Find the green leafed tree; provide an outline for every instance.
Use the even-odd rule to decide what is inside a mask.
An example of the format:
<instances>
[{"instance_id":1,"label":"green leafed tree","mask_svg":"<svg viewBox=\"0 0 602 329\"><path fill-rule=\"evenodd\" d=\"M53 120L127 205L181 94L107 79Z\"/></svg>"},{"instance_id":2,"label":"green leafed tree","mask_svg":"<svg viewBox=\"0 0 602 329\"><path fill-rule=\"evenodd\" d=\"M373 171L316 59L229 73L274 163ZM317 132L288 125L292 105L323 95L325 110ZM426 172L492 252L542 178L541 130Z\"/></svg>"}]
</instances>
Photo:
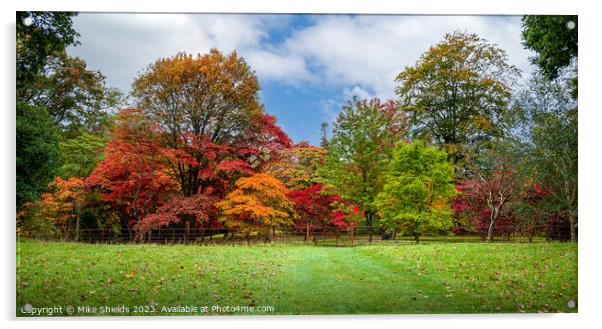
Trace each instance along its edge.
<instances>
[{"instance_id":1,"label":"green leafed tree","mask_svg":"<svg viewBox=\"0 0 602 329\"><path fill-rule=\"evenodd\" d=\"M531 148L528 165L525 169L529 169L537 182L542 183L549 193L548 197L552 199L546 205L553 205L553 210L569 220L571 231L571 238L574 242L577 238L578 196L578 111L576 101L571 98L571 87L566 79L547 80L542 74L536 73L522 92L518 94L516 106L522 111L522 118L523 130L526 134L526 140Z\"/></svg>"},{"instance_id":2,"label":"green leafed tree","mask_svg":"<svg viewBox=\"0 0 602 329\"><path fill-rule=\"evenodd\" d=\"M77 44L76 39L78 35L72 25L72 18L77 14L73 12L32 12L20 11L16 13L16 69L17 97L21 98L20 92L29 89L39 76L48 61L49 57L62 53L67 46Z\"/></svg>"},{"instance_id":3,"label":"green leafed tree","mask_svg":"<svg viewBox=\"0 0 602 329\"><path fill-rule=\"evenodd\" d=\"M399 84L396 90L402 110L408 114L412 137L430 140L436 144L445 146L452 159L456 160L461 157L457 149L458 145L467 144L478 146L494 137L503 134L499 123L501 114L506 110L511 96L511 85L520 72L517 68L509 64L505 51L474 34L455 32L444 36L444 40L432 47L422 55L415 65L404 69L395 79Z\"/></svg>"},{"instance_id":4,"label":"green leafed tree","mask_svg":"<svg viewBox=\"0 0 602 329\"><path fill-rule=\"evenodd\" d=\"M48 59L47 63L29 89L21 92L22 100L32 104L43 104L52 116L54 122L62 127L69 137L77 136L82 129L101 135L107 131L110 120L110 112L123 104L122 94L117 89L105 87L105 77L98 71L89 70L85 61L76 57L70 57L64 52Z\"/></svg>"},{"instance_id":5,"label":"green leafed tree","mask_svg":"<svg viewBox=\"0 0 602 329\"><path fill-rule=\"evenodd\" d=\"M449 229L452 225L452 215L449 205L449 200L457 194L453 183L454 175L454 167L445 151L435 146L428 146L422 141L410 143L399 142L393 152L392 158L384 177L384 188L378 195L375 203L382 215L382 221L387 226L399 229L414 236L417 244L421 234L431 231Z\"/></svg>"},{"instance_id":6,"label":"green leafed tree","mask_svg":"<svg viewBox=\"0 0 602 329\"><path fill-rule=\"evenodd\" d=\"M60 133L45 108L33 106L19 102L17 106L16 129L16 202L18 207L25 202L37 200L48 184L54 177L59 167L61 158L59 148Z\"/></svg>"},{"instance_id":7,"label":"green leafed tree","mask_svg":"<svg viewBox=\"0 0 602 329\"><path fill-rule=\"evenodd\" d=\"M344 199L353 202L361 207L365 215L365 224L371 228L376 217L377 209L374 204L375 197L382 190L383 184L382 178L385 161L389 159L394 145L406 137L406 118L392 102L382 102L376 98L368 101L355 99L343 107L334 124L333 136L328 142L327 154L323 166L317 171L322 183L331 188ZM370 240L372 237L372 229L370 229Z\"/></svg>"},{"instance_id":8,"label":"green leafed tree","mask_svg":"<svg viewBox=\"0 0 602 329\"><path fill-rule=\"evenodd\" d=\"M97 155L94 151L110 126L110 110L119 106L122 100L121 93L104 85L104 76L99 72L89 70L82 59L69 57L66 52L66 47L78 44L77 40L78 34L74 29L72 19L77 14L72 12L17 12L16 37L17 107L16 111L17 133L17 205L39 198L40 194L55 175L75 175L81 177L89 173L92 163Z\"/></svg>"},{"instance_id":9,"label":"green leafed tree","mask_svg":"<svg viewBox=\"0 0 602 329\"><path fill-rule=\"evenodd\" d=\"M532 62L538 66L546 78L550 79L554 79L558 77L561 69L570 65L574 59L578 57L578 16L559 16L537 15L529 15L522 18L523 28L522 34L523 45L527 48L536 52L536 55L532 58Z\"/></svg>"},{"instance_id":10,"label":"green leafed tree","mask_svg":"<svg viewBox=\"0 0 602 329\"><path fill-rule=\"evenodd\" d=\"M63 138L59 144L63 162L63 164L60 169L60 176L69 177L75 176L80 178L89 176L98 163L103 157L103 151L107 141L106 137L89 133L82 129L76 137L67 139Z\"/></svg>"}]
</instances>

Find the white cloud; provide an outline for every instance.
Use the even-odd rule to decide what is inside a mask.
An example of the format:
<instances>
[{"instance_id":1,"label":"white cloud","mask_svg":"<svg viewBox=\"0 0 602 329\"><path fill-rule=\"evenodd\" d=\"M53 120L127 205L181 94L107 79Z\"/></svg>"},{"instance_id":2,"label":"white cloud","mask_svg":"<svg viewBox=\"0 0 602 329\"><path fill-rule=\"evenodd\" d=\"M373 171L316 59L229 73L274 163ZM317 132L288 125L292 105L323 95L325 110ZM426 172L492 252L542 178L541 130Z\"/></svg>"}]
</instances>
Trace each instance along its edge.
<instances>
[{"instance_id":1,"label":"white cloud","mask_svg":"<svg viewBox=\"0 0 602 329\"><path fill-rule=\"evenodd\" d=\"M148 65L160 57L172 56L178 52L205 53L214 46L224 52L238 51L247 60L260 77L271 79L284 79L293 76L297 79L312 80L312 75L305 67L304 59L293 55L282 56L274 49L269 49L265 41L272 29L281 27L287 23L288 16L226 15L209 14L201 15L173 14L110 14L82 13L74 19L74 27L81 35L80 40L83 45L69 48L70 55L83 57L92 69L101 70L107 77L108 83L123 90L128 90L135 76Z\"/></svg>"},{"instance_id":2,"label":"white cloud","mask_svg":"<svg viewBox=\"0 0 602 329\"><path fill-rule=\"evenodd\" d=\"M428 48L441 40L446 33L458 30L477 33L484 38L499 45L508 52L510 62L525 70L529 67L527 51L523 49L520 43L520 17L448 16L365 16L318 16L314 25L298 31L284 43L283 47L290 56L301 56L311 63L313 70L320 73L323 83L347 86L353 85L364 90L373 90L376 95L382 98L394 97L395 77L406 66L413 65Z\"/></svg>"},{"instance_id":3,"label":"white cloud","mask_svg":"<svg viewBox=\"0 0 602 329\"><path fill-rule=\"evenodd\" d=\"M247 51L246 59L251 66L261 78L286 81L292 84L296 84L302 82L314 82L318 81L317 76L307 69L304 58L300 56L288 55L283 55L276 52L257 49Z\"/></svg>"},{"instance_id":4,"label":"white cloud","mask_svg":"<svg viewBox=\"0 0 602 329\"><path fill-rule=\"evenodd\" d=\"M506 50L512 63L524 70L529 70L528 53L520 44L521 17L462 16L325 15L311 16L311 24L296 28L284 39L276 43L270 42L270 33L290 29L290 15L226 15L208 14L198 15L176 14L104 14L82 13L75 20L75 29L80 32L82 45L69 50L72 54L83 57L93 69L99 69L108 76L108 83L127 91L137 73L159 57L171 56L180 51L203 53L214 47L226 52L237 50L249 63L261 79L279 81L293 85L307 84L340 88L340 97L347 99L354 95L387 98L394 97L395 77L405 66L413 65L422 53L442 39L445 33L460 30L476 33Z\"/></svg>"},{"instance_id":5,"label":"white cloud","mask_svg":"<svg viewBox=\"0 0 602 329\"><path fill-rule=\"evenodd\" d=\"M343 89L343 94L346 99L351 99L355 96L359 98L365 99L369 99L375 96L370 94L370 93L359 86L355 85L352 89L346 88Z\"/></svg>"}]
</instances>

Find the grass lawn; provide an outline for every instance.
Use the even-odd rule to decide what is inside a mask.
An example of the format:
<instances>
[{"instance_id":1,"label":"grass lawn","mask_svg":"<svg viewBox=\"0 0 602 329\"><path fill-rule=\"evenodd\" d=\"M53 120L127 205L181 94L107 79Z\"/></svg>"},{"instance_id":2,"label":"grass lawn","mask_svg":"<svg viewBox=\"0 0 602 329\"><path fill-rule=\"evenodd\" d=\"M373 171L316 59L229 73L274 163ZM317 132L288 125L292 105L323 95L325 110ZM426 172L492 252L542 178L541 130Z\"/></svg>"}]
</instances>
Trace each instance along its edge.
<instances>
[{"instance_id":1,"label":"grass lawn","mask_svg":"<svg viewBox=\"0 0 602 329\"><path fill-rule=\"evenodd\" d=\"M21 312L22 306L28 304L37 310L44 307L62 307L55 315L67 315L66 308L73 305L72 315L183 315L195 305L197 314L342 314L365 313L486 313L531 312L575 312L577 307L571 309L566 305L569 300L577 301L577 245L569 243L506 244L466 243L411 245L378 245L340 248L298 245L213 246L105 245L47 242L20 239L17 244L17 316L29 315Z\"/></svg>"}]
</instances>

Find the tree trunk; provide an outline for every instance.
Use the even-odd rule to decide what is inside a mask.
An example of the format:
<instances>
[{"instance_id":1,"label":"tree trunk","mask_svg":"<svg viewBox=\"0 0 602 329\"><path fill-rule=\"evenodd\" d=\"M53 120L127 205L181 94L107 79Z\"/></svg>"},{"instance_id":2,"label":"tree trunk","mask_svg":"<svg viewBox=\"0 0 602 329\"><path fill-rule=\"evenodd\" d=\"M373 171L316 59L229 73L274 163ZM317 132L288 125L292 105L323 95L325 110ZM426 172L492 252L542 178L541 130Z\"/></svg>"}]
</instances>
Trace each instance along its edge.
<instances>
[{"instance_id":1,"label":"tree trunk","mask_svg":"<svg viewBox=\"0 0 602 329\"><path fill-rule=\"evenodd\" d=\"M417 233L414 233L414 237L416 244L419 244L419 236L421 236Z\"/></svg>"},{"instance_id":2,"label":"tree trunk","mask_svg":"<svg viewBox=\"0 0 602 329\"><path fill-rule=\"evenodd\" d=\"M496 221L491 221L488 228L487 235L487 241L489 242L493 242L493 230L495 222Z\"/></svg>"},{"instance_id":3,"label":"tree trunk","mask_svg":"<svg viewBox=\"0 0 602 329\"><path fill-rule=\"evenodd\" d=\"M570 229L570 241L573 242L577 241L576 231L576 227L574 211L569 211L568 215L569 219Z\"/></svg>"},{"instance_id":4,"label":"tree trunk","mask_svg":"<svg viewBox=\"0 0 602 329\"><path fill-rule=\"evenodd\" d=\"M65 235L64 240L67 241L68 241L69 237L70 229L71 225L70 222L72 221L68 220L66 222L65 231Z\"/></svg>"},{"instance_id":5,"label":"tree trunk","mask_svg":"<svg viewBox=\"0 0 602 329\"><path fill-rule=\"evenodd\" d=\"M79 240L79 236L80 222L80 218L79 213L76 219L76 228L75 241L78 242Z\"/></svg>"},{"instance_id":6,"label":"tree trunk","mask_svg":"<svg viewBox=\"0 0 602 329\"><path fill-rule=\"evenodd\" d=\"M306 224L306 242L309 242L310 240L310 224L308 221Z\"/></svg>"},{"instance_id":7,"label":"tree trunk","mask_svg":"<svg viewBox=\"0 0 602 329\"><path fill-rule=\"evenodd\" d=\"M185 223L185 227L184 242L187 243L189 238L190 230L190 222L186 220Z\"/></svg>"},{"instance_id":8,"label":"tree trunk","mask_svg":"<svg viewBox=\"0 0 602 329\"><path fill-rule=\"evenodd\" d=\"M80 221L81 213L81 208L80 206L76 204L76 234L75 241L78 242L79 240Z\"/></svg>"},{"instance_id":9,"label":"tree trunk","mask_svg":"<svg viewBox=\"0 0 602 329\"><path fill-rule=\"evenodd\" d=\"M372 219L372 214L367 213L366 216L366 221L368 226L369 234L369 243L371 243L373 238L373 234Z\"/></svg>"}]
</instances>

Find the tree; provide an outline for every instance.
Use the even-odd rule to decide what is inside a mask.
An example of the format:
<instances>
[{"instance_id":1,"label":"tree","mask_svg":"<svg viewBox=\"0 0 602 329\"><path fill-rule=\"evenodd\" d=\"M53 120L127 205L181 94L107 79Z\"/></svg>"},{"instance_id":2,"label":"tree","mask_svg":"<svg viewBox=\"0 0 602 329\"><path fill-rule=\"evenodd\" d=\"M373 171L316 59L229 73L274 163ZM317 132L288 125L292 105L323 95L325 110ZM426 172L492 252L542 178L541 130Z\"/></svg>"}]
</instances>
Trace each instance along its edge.
<instances>
[{"instance_id":1,"label":"tree","mask_svg":"<svg viewBox=\"0 0 602 329\"><path fill-rule=\"evenodd\" d=\"M236 189L228 194L225 199L217 203L217 205L221 211L221 220L227 227L235 229L237 233L241 234L249 238L252 232L257 232L265 234L277 227L287 226L292 225L295 215L292 203L286 198L287 190L283 183L270 175L263 173L259 173L248 177L240 178L236 183Z\"/></svg>"},{"instance_id":2,"label":"tree","mask_svg":"<svg viewBox=\"0 0 602 329\"><path fill-rule=\"evenodd\" d=\"M445 36L443 41L432 47L422 55L414 66L408 67L397 76L396 81L400 83L396 90L402 110L408 114L411 134L414 138L426 138L445 147L453 160L458 160L460 156L457 146L468 144L478 147L482 142L503 134L498 121L500 116L507 108L511 94L511 85L520 71L508 63L506 52L474 34L455 32Z\"/></svg>"},{"instance_id":3,"label":"tree","mask_svg":"<svg viewBox=\"0 0 602 329\"><path fill-rule=\"evenodd\" d=\"M371 241L373 232L372 227L377 211L374 202L375 197L381 190L383 185L382 176L384 169L383 162L390 158L394 145L405 138L406 121L404 116L395 106L393 102L382 103L378 98L369 101L356 99L344 106L335 123L332 138L329 142L325 161L318 171L321 182L327 187L340 195L343 199L358 205L364 213L366 223L369 227Z\"/></svg>"},{"instance_id":4,"label":"tree","mask_svg":"<svg viewBox=\"0 0 602 329\"><path fill-rule=\"evenodd\" d=\"M316 184L304 189L288 191L287 196L292 203L298 216L295 221L296 227L304 227L306 231L306 241L311 240L311 232L314 227L322 228L326 227L347 228L351 222L356 221L356 218L359 213L359 207L343 200L339 195L333 194L326 190L322 184ZM356 222L351 225L356 225Z\"/></svg>"},{"instance_id":5,"label":"tree","mask_svg":"<svg viewBox=\"0 0 602 329\"><path fill-rule=\"evenodd\" d=\"M57 176L48 187L51 192L42 194L42 199L39 203L46 218L55 223L56 227L63 229L65 233L65 240L68 237L71 226L71 221L75 219L75 240L79 241L79 234L81 213L84 206L86 195L84 180L74 177L65 180Z\"/></svg>"},{"instance_id":6,"label":"tree","mask_svg":"<svg viewBox=\"0 0 602 329\"><path fill-rule=\"evenodd\" d=\"M485 222L486 228L486 241L493 241L494 228L502 218L506 227L512 222L505 212L509 203L520 197L522 185L517 168L520 168L520 158L508 144L498 141L493 148L487 149L480 155L469 154L465 156L468 168L464 178L458 182L458 189L461 193L460 199L465 206L461 209L478 226Z\"/></svg>"},{"instance_id":7,"label":"tree","mask_svg":"<svg viewBox=\"0 0 602 329\"><path fill-rule=\"evenodd\" d=\"M16 68L17 100L23 100L22 92L26 92L30 90L32 85L36 80L51 56L59 54L63 52L67 46L76 45L78 35L72 26L72 18L78 13L70 12L29 12L21 11L16 13ZM26 18L31 21L31 25L26 25Z\"/></svg>"},{"instance_id":8,"label":"tree","mask_svg":"<svg viewBox=\"0 0 602 329\"><path fill-rule=\"evenodd\" d=\"M526 48L536 52L536 56L532 57L532 62L538 66L543 74L547 79L552 80L558 77L561 69L572 64L573 60L577 58L578 54L578 16L527 15L522 18L523 27L522 36L523 44Z\"/></svg>"},{"instance_id":9,"label":"tree","mask_svg":"<svg viewBox=\"0 0 602 329\"><path fill-rule=\"evenodd\" d=\"M59 143L63 163L59 171L63 177L69 177L74 176L79 177L86 177L90 175L92 171L103 158L103 152L107 141L105 137L92 134L82 129L77 136L71 139L65 138Z\"/></svg>"},{"instance_id":10,"label":"tree","mask_svg":"<svg viewBox=\"0 0 602 329\"><path fill-rule=\"evenodd\" d=\"M86 181L90 187L100 189L105 200L115 202L122 208L125 219L132 219L124 225L129 228L138 221L153 213L156 207L160 205L167 193L176 190L176 183L170 175L164 151L159 145L156 128L143 114L141 110L135 109L125 109L118 114L117 123L113 132L113 139L109 141L105 149L105 159L98 164Z\"/></svg>"},{"instance_id":11,"label":"tree","mask_svg":"<svg viewBox=\"0 0 602 329\"><path fill-rule=\"evenodd\" d=\"M533 140L535 145L533 157L533 165L537 167L540 181L550 191L550 195L555 201L558 208L569 220L571 233L571 241L577 241L577 227L578 175L578 154L577 113L576 109L561 116L557 116L553 114L545 114L540 117L537 124L532 128Z\"/></svg>"},{"instance_id":12,"label":"tree","mask_svg":"<svg viewBox=\"0 0 602 329\"><path fill-rule=\"evenodd\" d=\"M549 203L550 198L547 197L549 193L542 185L536 183L525 187L524 187L519 197L518 202L513 202L510 206L518 219L516 230L526 233L530 243L537 231L546 226L550 218L554 217L554 212L552 211L553 205Z\"/></svg>"},{"instance_id":13,"label":"tree","mask_svg":"<svg viewBox=\"0 0 602 329\"><path fill-rule=\"evenodd\" d=\"M524 168L528 168L532 172L533 180L540 184L550 193L546 197L552 199L543 205L554 205L555 210L562 217L568 219L571 233L571 240L576 242L577 236L578 198L578 111L576 101L571 98L571 85L564 79L548 80L540 74L535 74L523 91L518 96L516 105L523 115L521 123L531 150Z\"/></svg>"},{"instance_id":14,"label":"tree","mask_svg":"<svg viewBox=\"0 0 602 329\"><path fill-rule=\"evenodd\" d=\"M184 222L186 233L188 237L191 225L201 227L209 223L217 215L218 210L215 205L218 200L215 196L199 194L189 197L176 194L171 197L159 207L157 213L147 216L135 224L134 229L138 232L139 237L153 230L158 229L176 223Z\"/></svg>"},{"instance_id":15,"label":"tree","mask_svg":"<svg viewBox=\"0 0 602 329\"><path fill-rule=\"evenodd\" d=\"M243 59L234 52L224 57L218 50L212 49L209 53L195 57L182 53L170 58L159 59L148 67L134 82L133 93L152 121L157 122L161 133L162 145L174 152L170 162L171 171L178 179L181 192L186 196L203 193L208 189L223 190L224 184L232 183L241 176L231 176L226 180L221 179L215 168L234 169L241 173L259 172L274 155L278 149L290 146L290 138L275 124L275 118L264 113L258 99L259 84L254 73Z\"/></svg>"},{"instance_id":16,"label":"tree","mask_svg":"<svg viewBox=\"0 0 602 329\"><path fill-rule=\"evenodd\" d=\"M84 130L92 133L101 134L105 132L109 123L109 109L114 109L122 103L122 95L117 89L105 87L104 81L105 77L98 71L88 70L86 62L79 58L70 57L64 52L48 58L48 61L32 84L30 90L23 93L23 100L33 104L40 104L47 108L55 123L72 135L80 130Z\"/></svg>"},{"instance_id":17,"label":"tree","mask_svg":"<svg viewBox=\"0 0 602 329\"><path fill-rule=\"evenodd\" d=\"M17 205L36 199L55 175L59 174L67 177L73 174L83 176L89 173L89 169L79 172L80 163L71 163L75 154L71 153L64 158L60 157L61 151L81 143L72 140L81 137L87 140L104 134L109 124L109 115L105 110L118 102L120 95L116 90L105 88L102 73L87 70L85 62L78 58L71 58L66 53L66 47L79 44L76 40L78 36L72 25L72 19L77 13L63 12L17 12L17 33L16 37L17 69ZM83 136L84 131L92 135ZM61 148L57 147L59 138Z\"/></svg>"},{"instance_id":18,"label":"tree","mask_svg":"<svg viewBox=\"0 0 602 329\"><path fill-rule=\"evenodd\" d=\"M323 148L327 148L328 146L329 141L328 140L327 131L329 124L326 122L322 122L320 127L321 133L321 139L320 146Z\"/></svg>"},{"instance_id":19,"label":"tree","mask_svg":"<svg viewBox=\"0 0 602 329\"><path fill-rule=\"evenodd\" d=\"M52 118L43 107L32 106L18 101L17 105L16 128L16 202L18 207L27 202L36 200L56 174L60 164L60 156L59 145L60 133L53 123Z\"/></svg>"},{"instance_id":20,"label":"tree","mask_svg":"<svg viewBox=\"0 0 602 329\"><path fill-rule=\"evenodd\" d=\"M309 145L307 142L301 142L289 148L283 149L278 156L278 160L274 161L267 165L265 172L269 173L284 183L288 189L298 190L308 188L316 183L317 179L317 171L320 165L323 163L326 152L324 148Z\"/></svg>"},{"instance_id":21,"label":"tree","mask_svg":"<svg viewBox=\"0 0 602 329\"><path fill-rule=\"evenodd\" d=\"M396 146L384 177L384 185L383 189L376 198L376 204L382 215L382 219L384 223L393 227L403 229L414 236L417 244L420 235L431 230L444 230L450 228L452 224L449 200L457 194L452 182L454 178L454 166L447 160L448 156L446 152L434 146L426 146L424 142L410 143L400 142Z\"/></svg>"}]
</instances>

